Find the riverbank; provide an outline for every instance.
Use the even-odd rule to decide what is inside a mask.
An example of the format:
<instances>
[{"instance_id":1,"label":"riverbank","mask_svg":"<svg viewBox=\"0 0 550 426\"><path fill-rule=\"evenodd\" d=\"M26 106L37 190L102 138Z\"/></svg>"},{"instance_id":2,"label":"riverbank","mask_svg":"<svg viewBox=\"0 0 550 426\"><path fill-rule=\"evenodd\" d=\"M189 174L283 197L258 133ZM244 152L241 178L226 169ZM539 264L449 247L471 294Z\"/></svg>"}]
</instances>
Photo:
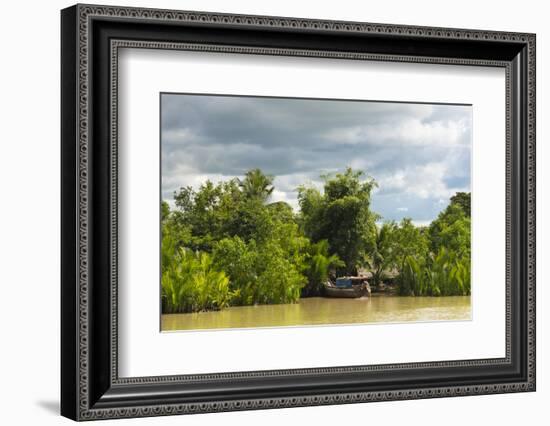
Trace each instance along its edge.
<instances>
[{"instance_id":1,"label":"riverbank","mask_svg":"<svg viewBox=\"0 0 550 426\"><path fill-rule=\"evenodd\" d=\"M163 314L161 318L161 331L247 328L295 326L383 323L417 322L428 321L462 321L471 319L471 296L430 297L410 297L374 295L370 298L348 299L340 299L316 297L300 299L299 303L249 306L235 306L216 311L181 314Z\"/></svg>"}]
</instances>

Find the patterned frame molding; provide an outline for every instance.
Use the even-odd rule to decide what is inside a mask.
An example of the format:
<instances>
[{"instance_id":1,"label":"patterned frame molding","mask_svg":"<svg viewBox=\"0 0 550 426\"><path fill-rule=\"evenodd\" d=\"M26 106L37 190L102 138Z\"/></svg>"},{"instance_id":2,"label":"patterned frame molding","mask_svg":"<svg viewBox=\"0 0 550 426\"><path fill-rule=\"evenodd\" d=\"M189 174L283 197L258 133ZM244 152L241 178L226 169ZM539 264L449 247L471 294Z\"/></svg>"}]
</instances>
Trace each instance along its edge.
<instances>
[{"instance_id":1,"label":"patterned frame molding","mask_svg":"<svg viewBox=\"0 0 550 426\"><path fill-rule=\"evenodd\" d=\"M393 400L529 391L535 391L535 36L531 34L287 18L85 5L77 5L62 12L62 35L63 71L67 79L62 88L63 118L63 177L73 181L63 183L62 209L66 217L74 215L74 224L63 224L62 241L63 274L62 289L62 415L78 420L150 416ZM206 375L118 378L117 275L117 124L118 51L120 47L211 51L244 54L307 56L346 59L493 66L506 68L506 245L506 358L500 359L466 360L461 361L250 372ZM513 81L518 65L511 60L405 55L280 48L218 45L210 43L189 43L124 39L111 39L109 47L110 144L109 205L109 251L109 317L101 323L109 325L104 332L110 348L108 366L105 359L95 364L91 361L94 339L101 340L96 331L98 314L92 311L90 293L93 287L92 224L95 211L91 162L91 112L93 107L91 78L92 22L101 19L112 22L133 22L144 24L197 25L326 33L376 35L382 37L408 37L413 40L463 41L485 43L503 43L523 49L526 73L522 81ZM525 315L524 334L526 358L521 380L467 385L453 385L418 388L404 387L394 390L361 391L258 398L223 398L213 401L147 403L118 397L117 391L127 386L149 386L266 377L302 377L314 374L320 375L410 369L511 365L513 317L512 313L513 279L511 258L516 247L525 251L525 282L520 283ZM522 138L525 179L518 183L521 194L514 197L512 138L517 129L512 128L512 100L523 83L525 105L520 106L526 137ZM525 216L519 225L511 218L514 201L524 203ZM512 226L523 226L523 242L512 248L515 231ZM96 374L102 377L97 383L91 384Z\"/></svg>"},{"instance_id":2,"label":"patterned frame molding","mask_svg":"<svg viewBox=\"0 0 550 426\"><path fill-rule=\"evenodd\" d=\"M112 166L111 187L111 207L112 241L116 241L118 217L118 189L117 185L118 141L117 125L118 107L118 56L120 48L170 50L284 56L319 57L333 59L344 59L410 63L420 63L501 67L505 69L508 99L510 92L510 66L507 62L482 60L468 60L452 58L420 58L412 56L380 55L310 50L258 48L182 43L165 43L146 41L120 40L114 39L110 41L111 47L111 76L110 80L111 94L111 162ZM362 366L317 368L282 370L270 370L228 373L127 378L118 378L118 350L112 350L111 369L111 379L113 383L126 384L168 383L178 381L214 380L225 379L239 379L249 377L284 376L311 374L326 374L348 372L386 371L398 369L427 367L476 366L509 363L511 355L511 297L510 293L511 283L507 275L506 292L506 349L504 358L451 361L373 365ZM117 318L117 244L111 244L111 265L112 269L111 280L112 295L111 300L111 313L112 347L117 348L118 339ZM506 139L507 143L506 161L509 165L511 161L510 140L510 129L507 129ZM508 229L511 225L510 216L508 213L505 221ZM506 193L511 194L510 182L508 179ZM507 203L511 203L511 198L508 194ZM509 107L506 115L510 114Z\"/></svg>"}]
</instances>

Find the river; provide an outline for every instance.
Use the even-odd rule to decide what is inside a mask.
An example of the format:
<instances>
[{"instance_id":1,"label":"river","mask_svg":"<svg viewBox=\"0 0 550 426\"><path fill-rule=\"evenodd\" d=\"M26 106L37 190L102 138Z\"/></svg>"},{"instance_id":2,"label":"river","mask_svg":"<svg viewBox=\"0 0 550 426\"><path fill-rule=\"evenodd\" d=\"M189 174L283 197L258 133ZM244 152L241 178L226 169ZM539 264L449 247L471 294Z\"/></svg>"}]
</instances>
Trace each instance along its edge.
<instances>
[{"instance_id":1,"label":"river","mask_svg":"<svg viewBox=\"0 0 550 426\"><path fill-rule=\"evenodd\" d=\"M242 306L230 307L220 311L179 314L162 314L161 327L162 331L213 329L318 325L430 321L471 320L471 296L428 297L375 296L369 298L345 299L316 297L300 299L299 303L293 304Z\"/></svg>"}]
</instances>

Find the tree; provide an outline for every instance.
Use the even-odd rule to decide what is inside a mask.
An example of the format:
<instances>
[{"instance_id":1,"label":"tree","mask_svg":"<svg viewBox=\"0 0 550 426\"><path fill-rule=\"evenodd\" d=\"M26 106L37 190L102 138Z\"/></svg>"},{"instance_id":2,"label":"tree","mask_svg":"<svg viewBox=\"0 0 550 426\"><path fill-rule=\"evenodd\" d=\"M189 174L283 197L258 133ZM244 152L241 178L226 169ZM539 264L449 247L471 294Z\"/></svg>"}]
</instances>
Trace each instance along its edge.
<instances>
[{"instance_id":1,"label":"tree","mask_svg":"<svg viewBox=\"0 0 550 426\"><path fill-rule=\"evenodd\" d=\"M436 220L432 221L425 235L429 238L429 244L430 250L422 257L406 252L400 270L400 275L398 280L401 294L412 295L442 296L449 295L465 295L470 294L471 236L470 203L470 193L458 193L450 199L452 200L446 209L439 214ZM404 246L400 242L400 249Z\"/></svg>"},{"instance_id":2,"label":"tree","mask_svg":"<svg viewBox=\"0 0 550 426\"><path fill-rule=\"evenodd\" d=\"M322 240L317 243L311 244L308 249L308 254L306 262L307 266L305 273L308 279L308 283L302 290L302 297L315 296L320 296L323 284L328 281L331 269L344 267L345 265L336 254L330 255L329 252L329 246L327 240Z\"/></svg>"},{"instance_id":3,"label":"tree","mask_svg":"<svg viewBox=\"0 0 550 426\"><path fill-rule=\"evenodd\" d=\"M432 252L437 253L442 246L447 246L451 243L456 250L456 241L452 241L454 236L460 237L460 246L466 249L465 244L469 247L470 241L470 218L467 217L462 207L457 203L450 203L445 210L438 215L438 218L431 223L428 229L431 245ZM450 231L449 227L453 227Z\"/></svg>"},{"instance_id":4,"label":"tree","mask_svg":"<svg viewBox=\"0 0 550 426\"><path fill-rule=\"evenodd\" d=\"M357 266L361 263L366 249L371 243L375 233L375 221L378 216L370 210L370 200L372 189L376 186L376 182L371 178L364 178L364 173L347 168L344 173L338 173L334 176L324 176L324 194L313 188L303 186L298 188L298 198L302 211L301 222L305 233L314 243L324 239L328 241L331 254L336 254L345 264L341 272L347 274L356 274Z\"/></svg>"},{"instance_id":5,"label":"tree","mask_svg":"<svg viewBox=\"0 0 550 426\"><path fill-rule=\"evenodd\" d=\"M162 201L161 204L161 222L163 222L167 219L170 214L170 209L169 205L166 201Z\"/></svg>"},{"instance_id":6,"label":"tree","mask_svg":"<svg viewBox=\"0 0 550 426\"><path fill-rule=\"evenodd\" d=\"M295 222L296 220L294 212L291 206L287 203L283 201L277 201L279 202L274 202L267 205L268 210L273 218L282 222Z\"/></svg>"},{"instance_id":7,"label":"tree","mask_svg":"<svg viewBox=\"0 0 550 426\"><path fill-rule=\"evenodd\" d=\"M267 203L273 191L273 178L256 169L248 171L244 178L215 183L208 180L197 189L183 187L174 194L175 208L171 209L168 203L161 202L162 245L161 249L162 299L163 312L190 312L219 309L225 306L298 302L300 297L319 295L323 284L331 274L354 275L358 266L368 265L373 274L373 284L378 286L387 270L395 269L399 271L398 284L402 295L461 295L470 293L470 193L457 193L451 198L450 203L427 228L417 228L409 218L398 223L390 222L375 226L379 216L370 209L371 193L377 182L360 172L347 168L344 172L324 177L323 191L305 185L298 188L300 213L296 214L288 204L283 202Z\"/></svg>"},{"instance_id":8,"label":"tree","mask_svg":"<svg viewBox=\"0 0 550 426\"><path fill-rule=\"evenodd\" d=\"M365 255L364 261L366 266L371 270L372 276L372 284L375 286L379 286L382 281L384 272L393 266L395 259L396 249L395 245L396 241L396 235L397 225L393 222L388 222L376 227L374 242Z\"/></svg>"},{"instance_id":9,"label":"tree","mask_svg":"<svg viewBox=\"0 0 550 426\"><path fill-rule=\"evenodd\" d=\"M451 204L457 205L461 207L467 217L471 217L471 193L461 192L457 192L456 194L452 196L450 200Z\"/></svg>"},{"instance_id":10,"label":"tree","mask_svg":"<svg viewBox=\"0 0 550 426\"><path fill-rule=\"evenodd\" d=\"M274 221L287 222L295 222L293 210L288 204L281 202L265 204L273 190L272 182L274 178L264 175L258 168L247 172L244 180L234 179L216 184L209 180L205 182L196 190L189 186L180 188L174 195L176 209L173 213L174 220L190 229L192 236L189 247L194 250L211 251L214 243L228 237L238 236L247 241L254 239L259 241L267 239L273 231Z\"/></svg>"},{"instance_id":11,"label":"tree","mask_svg":"<svg viewBox=\"0 0 550 426\"><path fill-rule=\"evenodd\" d=\"M177 211L171 211L167 202L161 201L161 263L162 267L170 264L172 258L176 253L179 248L185 247L189 246L192 238L189 226L180 220L181 212Z\"/></svg>"},{"instance_id":12,"label":"tree","mask_svg":"<svg viewBox=\"0 0 550 426\"><path fill-rule=\"evenodd\" d=\"M294 262L294 258L287 253L284 246L276 239L269 240L258 246L254 240L247 243L238 237L224 239L216 244L213 254L217 268L226 272L229 276L229 288L237 305L271 304L280 303L294 303L298 301L302 287L306 284L306 278L301 274L300 266Z\"/></svg>"},{"instance_id":13,"label":"tree","mask_svg":"<svg viewBox=\"0 0 550 426\"><path fill-rule=\"evenodd\" d=\"M189 229L191 234L191 239L188 246L191 250L211 251L213 244L233 232L231 225L236 222L235 216L239 207L243 201L243 197L237 179L215 184L209 180L204 183L196 190L189 186L180 188L174 195L176 210L172 213L174 222Z\"/></svg>"},{"instance_id":14,"label":"tree","mask_svg":"<svg viewBox=\"0 0 550 426\"><path fill-rule=\"evenodd\" d=\"M255 198L251 199L246 199L234 206L234 210L229 215L227 219L223 224L223 237L238 236L247 242L251 240L255 240L262 242L269 239L274 227L273 216L267 207L262 203L260 199Z\"/></svg>"},{"instance_id":15,"label":"tree","mask_svg":"<svg viewBox=\"0 0 550 426\"><path fill-rule=\"evenodd\" d=\"M323 227L324 215L326 208L326 202L325 198L318 189L303 185L298 187L298 200L300 208L300 213L298 217L298 222L306 235L313 241L317 242L323 240Z\"/></svg>"},{"instance_id":16,"label":"tree","mask_svg":"<svg viewBox=\"0 0 550 426\"><path fill-rule=\"evenodd\" d=\"M238 305L250 305L255 303L256 299L255 292L255 288L257 280L257 251L255 242L246 243L240 238L236 236L232 238L225 238L215 244L213 252L213 256L216 266L227 273L230 278L229 289L235 293L234 302Z\"/></svg>"},{"instance_id":17,"label":"tree","mask_svg":"<svg viewBox=\"0 0 550 426\"><path fill-rule=\"evenodd\" d=\"M233 179L229 181L214 183L208 180L196 190L190 187L184 187L174 194L176 210L170 213L171 232L176 229L176 225L187 232L184 244L167 239L166 246L178 248L183 247L193 251L210 253L216 268L228 275L231 304L242 305L261 303L287 303L296 302L305 283L306 258L309 241L300 230L291 207L284 202L266 203L273 190L273 178L265 175L257 168L246 173L244 180Z\"/></svg>"},{"instance_id":18,"label":"tree","mask_svg":"<svg viewBox=\"0 0 550 426\"><path fill-rule=\"evenodd\" d=\"M274 177L266 175L259 169L258 168L247 171L243 180L239 181L239 185L245 197L252 199L257 199L264 203L268 200L274 189L273 183Z\"/></svg>"},{"instance_id":19,"label":"tree","mask_svg":"<svg viewBox=\"0 0 550 426\"><path fill-rule=\"evenodd\" d=\"M393 264L398 270L401 273L405 267L406 259L409 258L413 258L422 263L429 251L429 241L425 234L421 230L420 228L415 227L410 218L404 218L396 228L393 233L393 240L392 244L393 248L392 257Z\"/></svg>"},{"instance_id":20,"label":"tree","mask_svg":"<svg viewBox=\"0 0 550 426\"><path fill-rule=\"evenodd\" d=\"M460 256L470 256L471 250L471 221L469 217L459 217L454 221L447 225L443 226L438 236L440 247L443 247L454 252Z\"/></svg>"}]
</instances>

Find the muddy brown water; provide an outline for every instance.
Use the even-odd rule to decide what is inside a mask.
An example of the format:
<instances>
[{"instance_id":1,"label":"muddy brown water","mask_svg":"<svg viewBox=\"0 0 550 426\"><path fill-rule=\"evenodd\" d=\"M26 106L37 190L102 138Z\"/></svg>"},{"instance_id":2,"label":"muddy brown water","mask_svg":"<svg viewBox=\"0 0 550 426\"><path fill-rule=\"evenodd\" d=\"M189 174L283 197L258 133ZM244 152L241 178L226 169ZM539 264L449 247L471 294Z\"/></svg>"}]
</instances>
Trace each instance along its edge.
<instances>
[{"instance_id":1,"label":"muddy brown water","mask_svg":"<svg viewBox=\"0 0 550 426\"><path fill-rule=\"evenodd\" d=\"M471 320L471 296L430 297L374 296L369 298L351 299L324 298L320 297L300 299L299 303L293 304L242 306L230 307L220 311L180 314L167 314L161 316L161 331L270 327L346 324L380 323Z\"/></svg>"}]
</instances>

